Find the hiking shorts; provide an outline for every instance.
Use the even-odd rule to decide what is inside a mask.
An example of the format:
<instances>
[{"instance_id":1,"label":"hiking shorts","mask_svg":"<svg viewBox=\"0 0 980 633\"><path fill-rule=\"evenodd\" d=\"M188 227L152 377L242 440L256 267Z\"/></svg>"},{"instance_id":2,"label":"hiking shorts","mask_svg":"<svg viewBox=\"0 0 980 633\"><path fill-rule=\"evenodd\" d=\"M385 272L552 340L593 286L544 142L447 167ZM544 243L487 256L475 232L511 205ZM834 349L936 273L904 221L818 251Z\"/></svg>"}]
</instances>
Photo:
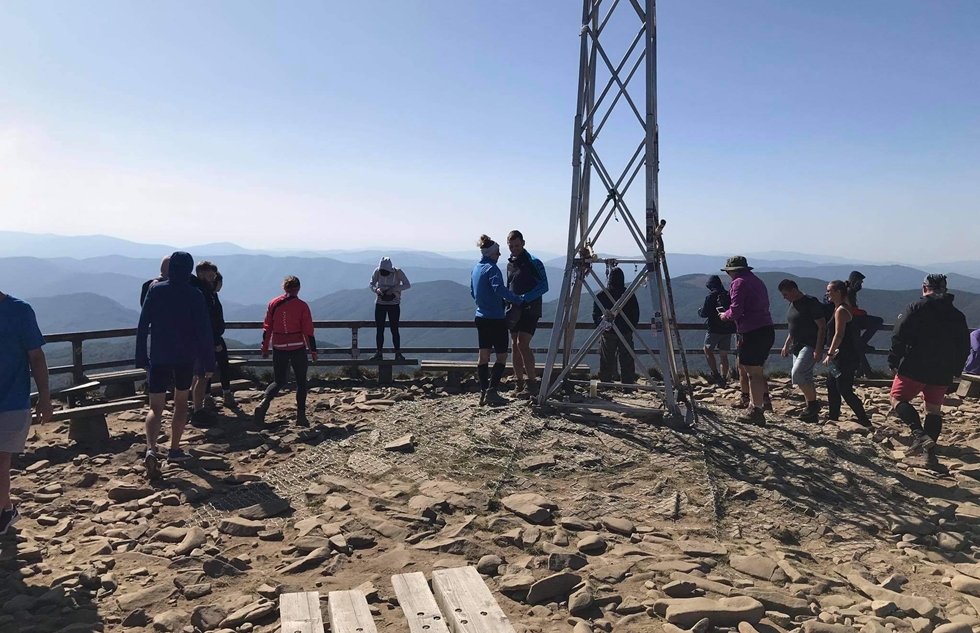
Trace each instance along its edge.
<instances>
[{"instance_id":1,"label":"hiking shorts","mask_svg":"<svg viewBox=\"0 0 980 633\"><path fill-rule=\"evenodd\" d=\"M475 322L478 333L479 349L489 349L498 354L507 354L509 343L509 337L505 319L489 319L481 317L476 317Z\"/></svg>"},{"instance_id":2,"label":"hiking shorts","mask_svg":"<svg viewBox=\"0 0 980 633\"><path fill-rule=\"evenodd\" d=\"M713 351L722 351L729 352L731 349L732 334L716 333L708 332L705 337L704 344L704 348Z\"/></svg>"},{"instance_id":3,"label":"hiking shorts","mask_svg":"<svg viewBox=\"0 0 980 633\"><path fill-rule=\"evenodd\" d=\"M772 325L759 328L742 334L742 340L739 349L739 364L748 367L761 367L765 365L772 347L775 342L775 331Z\"/></svg>"},{"instance_id":4,"label":"hiking shorts","mask_svg":"<svg viewBox=\"0 0 980 633\"><path fill-rule=\"evenodd\" d=\"M810 385L814 384L814 369L816 362L814 359L814 348L809 346L805 346L797 353L793 355L793 362L791 374L793 385Z\"/></svg>"},{"instance_id":5,"label":"hiking shorts","mask_svg":"<svg viewBox=\"0 0 980 633\"><path fill-rule=\"evenodd\" d=\"M941 385L929 385L898 374L894 378L890 392L890 396L895 399L900 401L909 402L921 394L924 401L928 404L936 406L942 406L947 390L947 386Z\"/></svg>"},{"instance_id":6,"label":"hiking shorts","mask_svg":"<svg viewBox=\"0 0 980 633\"><path fill-rule=\"evenodd\" d=\"M195 367L195 363L183 363L181 364L171 364L151 365L147 372L147 389L150 394L166 393L168 385L172 380L176 391L184 391L190 389L193 380Z\"/></svg>"},{"instance_id":7,"label":"hiking shorts","mask_svg":"<svg viewBox=\"0 0 980 633\"><path fill-rule=\"evenodd\" d=\"M517 322L510 330L511 334L517 334L524 333L532 336L535 334L539 317L536 316L528 310L523 310Z\"/></svg>"},{"instance_id":8,"label":"hiking shorts","mask_svg":"<svg viewBox=\"0 0 980 633\"><path fill-rule=\"evenodd\" d=\"M32 420L31 409L16 410L0 412L0 453L19 454L24 451Z\"/></svg>"}]
</instances>

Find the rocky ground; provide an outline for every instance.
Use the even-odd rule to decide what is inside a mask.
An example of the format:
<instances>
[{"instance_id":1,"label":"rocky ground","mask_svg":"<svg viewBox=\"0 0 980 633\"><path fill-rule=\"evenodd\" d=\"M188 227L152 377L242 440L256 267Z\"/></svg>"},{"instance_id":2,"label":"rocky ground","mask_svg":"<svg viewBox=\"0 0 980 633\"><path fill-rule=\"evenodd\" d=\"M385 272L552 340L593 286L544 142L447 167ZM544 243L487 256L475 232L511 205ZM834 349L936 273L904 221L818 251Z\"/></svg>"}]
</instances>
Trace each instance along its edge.
<instances>
[{"instance_id":1,"label":"rocky ground","mask_svg":"<svg viewBox=\"0 0 980 633\"><path fill-rule=\"evenodd\" d=\"M886 414L886 389L862 391L877 427L872 435L851 420L823 425L803 424L785 413L800 404L784 381L773 384L777 413L765 428L739 424L729 404L737 394L700 385L696 397L705 405L697 433L678 433L644 420L612 415L539 413L524 405L480 409L475 394L448 396L437 382L413 382L378 391L342 381L316 388L311 396L311 428L296 428L291 394L278 399L262 429L249 421L260 392L239 392L240 411L222 410L218 426L187 431L186 440L196 459L164 470L164 480L151 486L142 479L141 410L111 416L112 444L95 451L68 444L66 425L35 426L26 456L16 459L12 489L24 516L15 533L0 538L0 633L118 630L277 632L279 593L358 588L367 594L380 631L408 631L389 580L393 574L475 564L518 632L705 631L840 633L965 633L980 628L980 429L980 402L952 399L937 461L904 458L907 431Z\"/></svg>"}]
</instances>

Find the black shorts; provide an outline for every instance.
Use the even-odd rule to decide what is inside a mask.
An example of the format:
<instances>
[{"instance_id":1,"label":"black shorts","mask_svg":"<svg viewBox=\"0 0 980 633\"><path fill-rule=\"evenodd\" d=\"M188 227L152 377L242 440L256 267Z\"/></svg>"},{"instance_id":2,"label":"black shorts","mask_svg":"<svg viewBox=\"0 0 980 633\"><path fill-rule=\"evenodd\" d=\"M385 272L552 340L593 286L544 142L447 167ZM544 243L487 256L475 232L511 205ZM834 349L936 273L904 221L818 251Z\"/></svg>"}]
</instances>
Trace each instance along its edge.
<instances>
[{"instance_id":1,"label":"black shorts","mask_svg":"<svg viewBox=\"0 0 980 633\"><path fill-rule=\"evenodd\" d=\"M525 333L533 336L536 331L537 325L540 318L526 310L521 313L517 323L509 329L512 334Z\"/></svg>"},{"instance_id":2,"label":"black shorts","mask_svg":"<svg viewBox=\"0 0 980 633\"><path fill-rule=\"evenodd\" d=\"M147 371L147 386L149 393L154 394L166 393L168 386L172 379L175 390L182 391L190 389L193 380L195 363L184 363L182 364L173 364L151 365Z\"/></svg>"},{"instance_id":3,"label":"black shorts","mask_svg":"<svg viewBox=\"0 0 980 633\"><path fill-rule=\"evenodd\" d=\"M481 317L476 317L475 322L478 333L479 349L490 349L499 354L507 353L509 342L508 332L505 319L488 319Z\"/></svg>"},{"instance_id":4,"label":"black shorts","mask_svg":"<svg viewBox=\"0 0 980 633\"><path fill-rule=\"evenodd\" d=\"M741 343L738 349L739 364L749 367L763 367L775 342L775 333L774 326L769 325L741 334Z\"/></svg>"}]
</instances>

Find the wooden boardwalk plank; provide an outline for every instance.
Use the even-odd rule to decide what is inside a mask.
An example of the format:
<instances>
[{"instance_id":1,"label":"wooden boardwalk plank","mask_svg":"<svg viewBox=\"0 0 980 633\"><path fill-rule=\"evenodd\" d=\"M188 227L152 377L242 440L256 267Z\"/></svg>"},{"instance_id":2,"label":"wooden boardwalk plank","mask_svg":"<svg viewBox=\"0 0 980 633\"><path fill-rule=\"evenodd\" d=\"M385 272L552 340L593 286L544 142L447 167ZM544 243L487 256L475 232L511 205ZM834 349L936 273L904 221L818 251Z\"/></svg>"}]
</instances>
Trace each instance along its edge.
<instances>
[{"instance_id":1,"label":"wooden boardwalk plank","mask_svg":"<svg viewBox=\"0 0 980 633\"><path fill-rule=\"evenodd\" d=\"M404 574L392 576L392 583L402 610L408 622L410 633L449 633L448 626L430 589L423 573L419 572Z\"/></svg>"},{"instance_id":2,"label":"wooden boardwalk plank","mask_svg":"<svg viewBox=\"0 0 980 633\"><path fill-rule=\"evenodd\" d=\"M378 633L367 602L362 592L358 591L336 591L328 593L328 608L331 633ZM285 631L281 633L289 633Z\"/></svg>"},{"instance_id":3,"label":"wooden boardwalk plank","mask_svg":"<svg viewBox=\"0 0 980 633\"><path fill-rule=\"evenodd\" d=\"M282 633L324 633L324 628L318 592L300 592L296 593L288 593L280 595L280 616Z\"/></svg>"},{"instance_id":4,"label":"wooden boardwalk plank","mask_svg":"<svg viewBox=\"0 0 980 633\"><path fill-rule=\"evenodd\" d=\"M436 600L447 620L451 633L517 633L493 597L489 589L474 567L463 567L433 572L433 588Z\"/></svg>"}]
</instances>

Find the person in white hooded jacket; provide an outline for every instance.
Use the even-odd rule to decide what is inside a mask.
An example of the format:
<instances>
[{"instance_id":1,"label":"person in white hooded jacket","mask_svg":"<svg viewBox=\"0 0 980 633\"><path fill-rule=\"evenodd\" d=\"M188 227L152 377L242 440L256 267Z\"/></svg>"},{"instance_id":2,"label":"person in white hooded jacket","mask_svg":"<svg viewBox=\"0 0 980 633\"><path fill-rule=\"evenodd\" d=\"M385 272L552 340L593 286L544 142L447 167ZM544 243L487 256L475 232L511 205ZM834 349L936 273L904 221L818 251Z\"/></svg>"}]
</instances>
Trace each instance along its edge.
<instances>
[{"instance_id":1,"label":"person in white hooded jacket","mask_svg":"<svg viewBox=\"0 0 980 633\"><path fill-rule=\"evenodd\" d=\"M402 270L394 267L390 258L382 257L378 267L374 272L369 286L377 295L375 304L376 340L377 351L371 360L383 360L383 356L385 321L389 321L396 360L406 360L400 352L400 337L399 326L401 293L411 287L409 280Z\"/></svg>"}]
</instances>

